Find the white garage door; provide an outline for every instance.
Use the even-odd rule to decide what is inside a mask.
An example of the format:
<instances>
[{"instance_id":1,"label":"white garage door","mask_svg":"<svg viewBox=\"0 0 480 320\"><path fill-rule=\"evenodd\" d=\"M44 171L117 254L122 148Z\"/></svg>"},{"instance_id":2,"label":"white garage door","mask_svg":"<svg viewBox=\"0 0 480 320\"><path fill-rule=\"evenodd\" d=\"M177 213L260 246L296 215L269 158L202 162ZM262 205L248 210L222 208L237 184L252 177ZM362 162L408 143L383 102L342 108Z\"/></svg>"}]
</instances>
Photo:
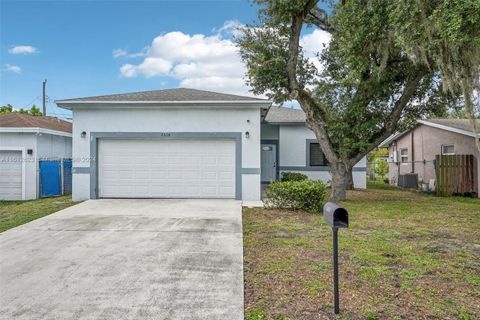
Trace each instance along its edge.
<instances>
[{"instance_id":1,"label":"white garage door","mask_svg":"<svg viewBox=\"0 0 480 320\"><path fill-rule=\"evenodd\" d=\"M21 200L22 198L22 151L0 151L0 200Z\"/></svg>"},{"instance_id":2,"label":"white garage door","mask_svg":"<svg viewBox=\"0 0 480 320\"><path fill-rule=\"evenodd\" d=\"M116 198L235 198L235 140L219 139L153 139L149 140L141 139L100 139L98 146L99 163L98 168L98 177L99 197Z\"/></svg>"}]
</instances>

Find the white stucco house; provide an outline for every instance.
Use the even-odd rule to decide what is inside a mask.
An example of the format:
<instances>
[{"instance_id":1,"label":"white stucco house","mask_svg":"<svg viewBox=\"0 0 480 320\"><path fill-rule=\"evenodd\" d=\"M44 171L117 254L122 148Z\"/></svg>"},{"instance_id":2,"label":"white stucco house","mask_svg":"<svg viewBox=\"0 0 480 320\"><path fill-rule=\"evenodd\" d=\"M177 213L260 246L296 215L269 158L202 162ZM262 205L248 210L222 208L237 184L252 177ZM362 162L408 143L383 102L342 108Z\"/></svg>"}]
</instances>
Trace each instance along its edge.
<instances>
[{"instance_id":1,"label":"white stucco house","mask_svg":"<svg viewBox=\"0 0 480 320\"><path fill-rule=\"evenodd\" d=\"M143 92L60 100L56 102L59 107L73 110L73 200L104 198L230 198L242 200L259 200L261 196L261 183L278 179L280 171L305 171L310 177L328 180L328 167L306 162L307 150L314 157L319 157L316 147L306 148L314 138L313 133L305 127L305 121L289 120L284 117L293 112L289 109L271 107L271 101L261 99L192 89L178 88ZM357 173L356 187L365 187L365 165L362 161L357 168L363 175ZM282 116L283 121L277 121L275 115Z\"/></svg>"},{"instance_id":2,"label":"white stucco house","mask_svg":"<svg viewBox=\"0 0 480 320\"><path fill-rule=\"evenodd\" d=\"M55 159L72 158L72 123L52 117L33 116L14 112L0 115L0 200L26 200L39 198L39 159Z\"/></svg>"}]
</instances>

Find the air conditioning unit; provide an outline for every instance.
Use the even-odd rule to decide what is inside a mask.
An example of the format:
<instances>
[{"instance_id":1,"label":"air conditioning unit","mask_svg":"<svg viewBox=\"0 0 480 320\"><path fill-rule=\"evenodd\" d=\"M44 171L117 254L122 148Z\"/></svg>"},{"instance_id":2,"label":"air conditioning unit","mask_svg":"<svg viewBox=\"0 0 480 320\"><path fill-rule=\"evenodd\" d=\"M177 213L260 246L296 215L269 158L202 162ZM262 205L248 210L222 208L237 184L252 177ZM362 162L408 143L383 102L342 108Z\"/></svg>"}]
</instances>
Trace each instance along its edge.
<instances>
[{"instance_id":1,"label":"air conditioning unit","mask_svg":"<svg viewBox=\"0 0 480 320\"><path fill-rule=\"evenodd\" d=\"M406 188L417 189L418 185L418 174L414 173L406 173L408 174L403 174L399 175L398 186L402 188Z\"/></svg>"}]
</instances>

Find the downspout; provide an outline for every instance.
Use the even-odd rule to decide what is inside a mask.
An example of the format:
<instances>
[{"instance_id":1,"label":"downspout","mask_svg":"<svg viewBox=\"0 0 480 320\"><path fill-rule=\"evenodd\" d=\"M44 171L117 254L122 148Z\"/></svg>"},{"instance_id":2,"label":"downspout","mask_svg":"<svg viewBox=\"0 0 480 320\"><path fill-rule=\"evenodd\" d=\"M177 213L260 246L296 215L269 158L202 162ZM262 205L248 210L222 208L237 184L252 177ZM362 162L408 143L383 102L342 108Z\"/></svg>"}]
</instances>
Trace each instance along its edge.
<instances>
[{"instance_id":1,"label":"downspout","mask_svg":"<svg viewBox=\"0 0 480 320\"><path fill-rule=\"evenodd\" d=\"M400 169L400 164L399 160L400 156L398 152L398 147L397 142L395 139L393 143L394 145L394 163L396 164L397 170L397 174L396 183L397 187L399 185Z\"/></svg>"},{"instance_id":2,"label":"downspout","mask_svg":"<svg viewBox=\"0 0 480 320\"><path fill-rule=\"evenodd\" d=\"M411 156L412 162L411 169L411 173L415 173L415 160L414 143L414 130L415 130L414 128L411 132Z\"/></svg>"}]
</instances>

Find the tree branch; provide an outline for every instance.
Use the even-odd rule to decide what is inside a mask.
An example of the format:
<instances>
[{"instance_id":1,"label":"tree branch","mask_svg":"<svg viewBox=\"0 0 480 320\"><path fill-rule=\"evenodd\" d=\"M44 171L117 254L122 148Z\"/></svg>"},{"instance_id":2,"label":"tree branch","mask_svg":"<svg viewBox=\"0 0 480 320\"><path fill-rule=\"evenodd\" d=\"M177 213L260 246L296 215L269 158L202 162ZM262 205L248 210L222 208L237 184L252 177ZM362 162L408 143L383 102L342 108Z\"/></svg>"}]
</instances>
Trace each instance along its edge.
<instances>
[{"instance_id":1,"label":"tree branch","mask_svg":"<svg viewBox=\"0 0 480 320\"><path fill-rule=\"evenodd\" d=\"M377 146L385 140L395 132L403 111L416 91L420 82L427 73L426 71L422 70L417 72L416 76L409 80L406 84L402 94L400 98L396 102L385 124L385 130L383 134L374 140L372 144L373 146ZM354 165L364 157L370 150L357 154L354 158L350 159L350 164Z\"/></svg>"},{"instance_id":2,"label":"tree branch","mask_svg":"<svg viewBox=\"0 0 480 320\"><path fill-rule=\"evenodd\" d=\"M315 6L310 11L304 20L308 23L312 23L320 29L326 31L330 33L333 33L334 29L333 28L328 21L328 19L325 11Z\"/></svg>"},{"instance_id":3,"label":"tree branch","mask_svg":"<svg viewBox=\"0 0 480 320\"><path fill-rule=\"evenodd\" d=\"M327 133L326 115L323 109L311 95L310 93L303 89L299 89L299 94L297 99L306 114L306 118L307 126L315 133L318 142L327 159L331 164L339 160L339 158L332 145Z\"/></svg>"},{"instance_id":4,"label":"tree branch","mask_svg":"<svg viewBox=\"0 0 480 320\"><path fill-rule=\"evenodd\" d=\"M314 132L320 145L328 160L332 163L339 159L329 139L326 128L325 114L322 107L316 102L309 92L299 86L296 76L298 63L300 35L305 19L309 13L317 4L319 0L309 0L305 5L303 10L292 15L292 19L290 27L289 45L287 67L287 71L290 95L291 99L297 99L307 116L307 124Z\"/></svg>"},{"instance_id":5,"label":"tree branch","mask_svg":"<svg viewBox=\"0 0 480 320\"><path fill-rule=\"evenodd\" d=\"M297 12L292 14L292 18L290 28L289 45L287 65L287 73L289 85L289 91L293 99L297 98L295 96L299 87L298 82L296 77L298 64L299 48L300 37L303 24L307 15L318 2L318 0L309 0L305 5L302 11Z\"/></svg>"},{"instance_id":6,"label":"tree branch","mask_svg":"<svg viewBox=\"0 0 480 320\"><path fill-rule=\"evenodd\" d=\"M419 70L414 77L407 82L400 98L396 101L395 105L390 114L386 123L386 132L392 133L396 128L397 124L400 119L402 112L412 97L415 93L417 89L418 85L422 79L427 73L427 71Z\"/></svg>"}]
</instances>

